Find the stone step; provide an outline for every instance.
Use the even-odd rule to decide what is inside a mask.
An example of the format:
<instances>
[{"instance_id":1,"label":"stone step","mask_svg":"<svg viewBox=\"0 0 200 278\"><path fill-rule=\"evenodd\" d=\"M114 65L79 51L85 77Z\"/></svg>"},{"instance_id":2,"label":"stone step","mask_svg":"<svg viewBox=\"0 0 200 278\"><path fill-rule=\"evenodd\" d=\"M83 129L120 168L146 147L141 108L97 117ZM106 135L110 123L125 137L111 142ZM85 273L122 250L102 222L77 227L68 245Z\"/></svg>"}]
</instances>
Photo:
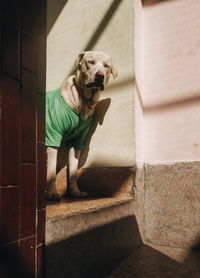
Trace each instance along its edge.
<instances>
[{"instance_id":1,"label":"stone step","mask_svg":"<svg viewBox=\"0 0 200 278\"><path fill-rule=\"evenodd\" d=\"M138 228L134 214L134 201L133 197L112 197L114 198L78 199L66 199L60 203L47 205L46 228L46 277L50 278L55 276L60 277L80 278L85 277L104 277L110 273L118 264L142 244Z\"/></svg>"},{"instance_id":2,"label":"stone step","mask_svg":"<svg viewBox=\"0 0 200 278\"><path fill-rule=\"evenodd\" d=\"M199 263L200 255L198 250L194 251L190 251L185 249L161 246L149 245L142 245L132 254L122 262L119 265L111 274L105 278L171 278L195 278L200 277L200 267Z\"/></svg>"}]
</instances>

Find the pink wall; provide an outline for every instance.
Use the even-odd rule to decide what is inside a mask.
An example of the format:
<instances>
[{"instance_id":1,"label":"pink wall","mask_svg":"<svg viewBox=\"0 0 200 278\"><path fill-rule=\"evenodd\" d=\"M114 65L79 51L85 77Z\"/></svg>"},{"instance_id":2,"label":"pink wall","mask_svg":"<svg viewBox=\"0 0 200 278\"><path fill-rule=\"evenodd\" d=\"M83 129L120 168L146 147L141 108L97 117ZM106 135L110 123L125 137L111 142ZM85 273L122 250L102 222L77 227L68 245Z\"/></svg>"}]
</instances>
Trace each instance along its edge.
<instances>
[{"instance_id":1,"label":"pink wall","mask_svg":"<svg viewBox=\"0 0 200 278\"><path fill-rule=\"evenodd\" d=\"M178 1L174 0L164 1L147 1L135 0L136 30L136 40L135 44L136 60L136 79L137 83L136 96L136 158L137 162L145 162L153 164L200 160L200 50L200 1L192 0L186 0Z\"/></svg>"}]
</instances>

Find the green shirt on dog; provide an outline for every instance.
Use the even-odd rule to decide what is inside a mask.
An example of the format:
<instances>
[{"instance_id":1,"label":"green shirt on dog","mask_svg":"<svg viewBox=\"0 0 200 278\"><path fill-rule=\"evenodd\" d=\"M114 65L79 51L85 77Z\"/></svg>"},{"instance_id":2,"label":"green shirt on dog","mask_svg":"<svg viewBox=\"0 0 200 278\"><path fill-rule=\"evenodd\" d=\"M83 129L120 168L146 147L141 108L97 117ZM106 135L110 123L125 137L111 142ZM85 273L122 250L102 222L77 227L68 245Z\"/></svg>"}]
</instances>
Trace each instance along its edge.
<instances>
[{"instance_id":1,"label":"green shirt on dog","mask_svg":"<svg viewBox=\"0 0 200 278\"><path fill-rule=\"evenodd\" d=\"M92 124L92 115L86 120L82 119L76 111L68 105L61 95L60 89L55 89L57 90L46 92L46 133L45 146L58 147L62 145L69 147L74 147L75 149L82 150L84 147L85 140L90 128Z\"/></svg>"}]
</instances>

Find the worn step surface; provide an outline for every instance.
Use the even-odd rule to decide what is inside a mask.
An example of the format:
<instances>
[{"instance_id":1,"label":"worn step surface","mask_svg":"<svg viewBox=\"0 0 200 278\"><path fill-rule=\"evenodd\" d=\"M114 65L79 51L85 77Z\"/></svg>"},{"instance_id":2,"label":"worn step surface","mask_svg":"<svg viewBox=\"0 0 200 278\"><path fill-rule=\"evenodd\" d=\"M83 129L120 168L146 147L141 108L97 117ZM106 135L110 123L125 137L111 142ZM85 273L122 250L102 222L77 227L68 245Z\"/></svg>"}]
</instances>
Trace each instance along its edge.
<instances>
[{"instance_id":1,"label":"worn step surface","mask_svg":"<svg viewBox=\"0 0 200 278\"><path fill-rule=\"evenodd\" d=\"M147 245L142 245L132 254L122 262L119 265L111 274L105 278L173 278L195 278L200 277L200 255L198 250L194 251L189 251L184 249L168 247Z\"/></svg>"},{"instance_id":2,"label":"worn step surface","mask_svg":"<svg viewBox=\"0 0 200 278\"><path fill-rule=\"evenodd\" d=\"M51 204L47 205L46 234L46 277L50 278L55 276L60 277L80 278L85 277L104 277L110 273L116 266L142 244L138 228L134 214L134 201L133 197L113 197L111 198L85 199L81 200L71 199L66 199L58 204Z\"/></svg>"}]
</instances>

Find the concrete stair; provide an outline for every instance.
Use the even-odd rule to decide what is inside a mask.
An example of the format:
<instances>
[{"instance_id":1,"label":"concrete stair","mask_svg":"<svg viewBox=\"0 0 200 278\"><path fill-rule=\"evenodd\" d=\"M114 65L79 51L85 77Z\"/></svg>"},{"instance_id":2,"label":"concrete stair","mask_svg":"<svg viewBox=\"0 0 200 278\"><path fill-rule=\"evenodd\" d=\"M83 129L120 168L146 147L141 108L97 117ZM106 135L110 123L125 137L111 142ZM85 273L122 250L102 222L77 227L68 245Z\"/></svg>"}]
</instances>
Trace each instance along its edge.
<instances>
[{"instance_id":1,"label":"concrete stair","mask_svg":"<svg viewBox=\"0 0 200 278\"><path fill-rule=\"evenodd\" d=\"M78 199L64 199L59 203L51 203L47 205L46 232L46 278L56 277L60 278L65 277L75 278L104 277L112 272L119 264L139 247L142 243L134 213L134 200L133 196L117 196L119 197L101 198L93 198L80 200Z\"/></svg>"},{"instance_id":2,"label":"concrete stair","mask_svg":"<svg viewBox=\"0 0 200 278\"><path fill-rule=\"evenodd\" d=\"M137 223L135 217L135 202L133 196L117 196L119 197L78 199L64 199L59 203L51 203L47 205L46 238L46 278L56 277L61 278L67 277L74 278L149 278L195 278L200 277L200 249L198 244L192 250L148 244L144 244L141 238Z\"/></svg>"},{"instance_id":3,"label":"concrete stair","mask_svg":"<svg viewBox=\"0 0 200 278\"><path fill-rule=\"evenodd\" d=\"M142 201L143 195L136 194L137 203L133 195L134 173L134 168L102 168L82 169L79 171L80 179L80 188L89 192L92 197L80 200L81 199L64 198L60 203L51 203L47 204L46 231L46 278L56 277L61 278L155 278L200 278L200 244L197 242L196 246L190 250L191 244L181 246L182 241L177 239L177 245L186 249L153 245L149 243L149 229L145 227L145 234L143 230L144 221L140 214L145 209L146 216L145 220L149 222L153 221L149 209ZM57 181L60 186L61 191L65 192L66 188L66 170L64 169L59 173ZM162 238L168 236L168 230L163 228L159 235L159 224L153 231ZM141 233L144 236L142 241L135 215L137 211L137 220L139 220ZM175 237L179 239L183 233L181 228L178 235L176 230ZM173 241L168 240L166 245L175 246ZM155 218L158 223L160 218ZM153 209L158 209L155 205ZM191 224L189 227L195 228ZM144 238L147 241L143 243ZM157 196L154 197L159 200ZM186 239L188 235L186 232Z\"/></svg>"}]
</instances>

